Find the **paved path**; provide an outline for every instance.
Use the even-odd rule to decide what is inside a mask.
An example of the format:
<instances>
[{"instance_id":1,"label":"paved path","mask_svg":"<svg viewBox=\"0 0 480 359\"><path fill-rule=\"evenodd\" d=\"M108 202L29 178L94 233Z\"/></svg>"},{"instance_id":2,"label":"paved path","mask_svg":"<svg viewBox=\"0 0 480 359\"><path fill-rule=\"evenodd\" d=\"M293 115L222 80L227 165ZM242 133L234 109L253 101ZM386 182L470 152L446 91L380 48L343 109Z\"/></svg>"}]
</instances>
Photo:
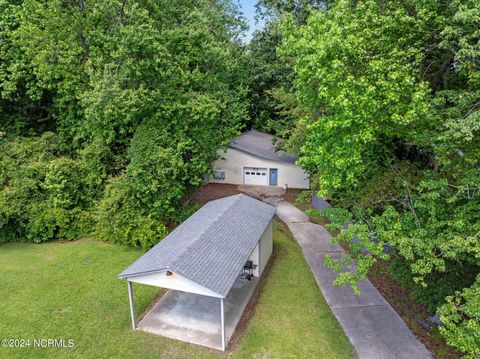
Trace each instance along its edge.
<instances>
[{"instance_id":1,"label":"paved path","mask_svg":"<svg viewBox=\"0 0 480 359\"><path fill-rule=\"evenodd\" d=\"M356 296L349 287L335 287L332 283L336 275L334 271L324 266L324 255L328 254L334 258L340 259L344 252L341 246L330 242L331 235L323 226L309 222L308 216L290 203L284 201L277 197L270 197L263 200L277 207L277 215L287 224L300 246L309 264L320 289L334 314L340 323L358 355L359 359L382 359L399 358L412 359L433 358L421 342L417 340L401 318L368 279L360 282L359 287L362 292L361 296Z\"/></svg>"}]
</instances>

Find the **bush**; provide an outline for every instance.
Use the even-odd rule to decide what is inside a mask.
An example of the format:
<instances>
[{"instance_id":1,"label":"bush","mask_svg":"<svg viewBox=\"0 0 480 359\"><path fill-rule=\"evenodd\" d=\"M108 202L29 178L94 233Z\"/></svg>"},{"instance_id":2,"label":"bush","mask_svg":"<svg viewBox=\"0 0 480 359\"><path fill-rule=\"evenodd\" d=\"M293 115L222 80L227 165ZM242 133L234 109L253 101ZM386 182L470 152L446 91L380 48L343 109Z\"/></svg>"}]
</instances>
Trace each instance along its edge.
<instances>
[{"instance_id":1,"label":"bush","mask_svg":"<svg viewBox=\"0 0 480 359\"><path fill-rule=\"evenodd\" d=\"M151 214L143 207L138 205L138 201L135 197L135 192L127 181L124 175L112 180L108 183L103 197L98 206L96 213L96 234L99 239L134 246L139 246L145 249L150 248L167 235L168 230L162 221Z\"/></svg>"},{"instance_id":2,"label":"bush","mask_svg":"<svg viewBox=\"0 0 480 359\"><path fill-rule=\"evenodd\" d=\"M155 244L167 234L167 225L179 223L191 210L183 201L197 186L203 183L205 174L209 172L211 164L217 157L217 151L223 144L226 133L219 130L217 125L223 105L216 100L204 95L191 96L183 103L167 109L148 119L136 129L128 151L128 165L122 173L110 180L97 211L97 233L100 238L130 245L148 248Z\"/></svg>"},{"instance_id":3,"label":"bush","mask_svg":"<svg viewBox=\"0 0 480 359\"><path fill-rule=\"evenodd\" d=\"M476 359L480 357L480 274L476 281L472 286L461 291L457 291L455 295L447 297L447 303L440 308L441 320L444 325L439 328L441 333L445 338L448 344L467 354L466 358Z\"/></svg>"},{"instance_id":4,"label":"bush","mask_svg":"<svg viewBox=\"0 0 480 359\"><path fill-rule=\"evenodd\" d=\"M303 191L297 196L295 203L299 205L310 203L312 197L313 191L307 190Z\"/></svg>"},{"instance_id":5,"label":"bush","mask_svg":"<svg viewBox=\"0 0 480 359\"><path fill-rule=\"evenodd\" d=\"M67 239L75 239L87 234L91 228L92 218L90 211L99 186L98 181L92 181L93 176L82 158L76 159L66 156L63 145L57 136L51 133L47 133L37 138L20 138L10 141L3 142L0 146L0 165L3 170L0 176L0 183L3 187L0 191L0 243L21 238L38 243L56 238Z\"/></svg>"}]
</instances>

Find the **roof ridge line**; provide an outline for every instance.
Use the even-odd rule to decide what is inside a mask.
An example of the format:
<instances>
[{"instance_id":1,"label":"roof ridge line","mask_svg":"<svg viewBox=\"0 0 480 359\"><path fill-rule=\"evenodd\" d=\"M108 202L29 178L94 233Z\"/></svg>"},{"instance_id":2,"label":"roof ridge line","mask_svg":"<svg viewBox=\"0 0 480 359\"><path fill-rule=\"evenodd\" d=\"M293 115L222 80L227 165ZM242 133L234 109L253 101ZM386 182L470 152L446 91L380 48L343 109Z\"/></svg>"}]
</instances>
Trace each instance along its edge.
<instances>
[{"instance_id":1,"label":"roof ridge line","mask_svg":"<svg viewBox=\"0 0 480 359\"><path fill-rule=\"evenodd\" d=\"M194 246L197 242L204 234L209 228L213 227L214 224L218 222L219 218L229 209L233 206L233 205L241 196L245 196L245 195L241 193L233 196L238 197L232 203L223 210L217 214L210 224L210 225L205 227L198 235L195 240L190 243L190 245L184 248L183 252L178 258L176 262L180 262L184 257L190 248ZM218 200L219 199L209 202L208 203L214 202ZM229 197L225 197L223 198L227 198Z\"/></svg>"}]
</instances>

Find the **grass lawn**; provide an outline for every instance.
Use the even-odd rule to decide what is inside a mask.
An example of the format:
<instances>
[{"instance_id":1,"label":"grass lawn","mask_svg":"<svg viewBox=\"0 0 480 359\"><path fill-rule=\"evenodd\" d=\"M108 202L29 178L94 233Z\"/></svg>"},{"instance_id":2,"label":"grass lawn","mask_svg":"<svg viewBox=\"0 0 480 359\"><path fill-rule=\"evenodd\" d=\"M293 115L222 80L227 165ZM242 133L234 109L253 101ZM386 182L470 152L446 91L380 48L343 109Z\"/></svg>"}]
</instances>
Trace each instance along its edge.
<instances>
[{"instance_id":1,"label":"grass lawn","mask_svg":"<svg viewBox=\"0 0 480 359\"><path fill-rule=\"evenodd\" d=\"M233 351L225 355L216 351L145 333L131 330L130 325L126 283L116 278L117 274L142 254L139 250L88 240L81 240L73 242L52 242L43 244L13 243L0 245L0 338L57 338L74 339L74 348L34 348L33 344L28 348L0 348L0 358L213 358L224 357L247 358L346 358L352 357L352 350L349 343L321 295L299 248L284 225L275 223L275 256L271 270L262 287L254 315ZM136 310L145 309L158 292L159 288L135 285Z\"/></svg>"}]
</instances>

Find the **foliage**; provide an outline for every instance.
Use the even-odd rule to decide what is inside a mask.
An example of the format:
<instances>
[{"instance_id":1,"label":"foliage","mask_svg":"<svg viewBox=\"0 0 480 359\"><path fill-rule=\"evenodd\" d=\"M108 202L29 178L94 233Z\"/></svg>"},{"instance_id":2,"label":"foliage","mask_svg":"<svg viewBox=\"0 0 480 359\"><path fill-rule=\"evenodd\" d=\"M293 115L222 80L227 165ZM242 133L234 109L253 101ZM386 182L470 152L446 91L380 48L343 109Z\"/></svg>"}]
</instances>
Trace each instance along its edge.
<instances>
[{"instance_id":1,"label":"foliage","mask_svg":"<svg viewBox=\"0 0 480 359\"><path fill-rule=\"evenodd\" d=\"M292 64L289 58L278 55L277 50L283 39L283 35L279 28L279 24L284 14L290 14L298 24L304 22L310 6L317 8L324 6L324 1L265 1L261 0L256 3L257 12L256 19L265 23L262 29L255 32L247 48L248 74L250 88L249 95L250 109L249 107L250 121L249 126L274 134L282 138L289 138L295 136L295 123L297 107L295 97L292 91ZM299 153L299 146L294 146L292 141L279 143L279 147L287 149L294 153Z\"/></svg>"},{"instance_id":2,"label":"foliage","mask_svg":"<svg viewBox=\"0 0 480 359\"><path fill-rule=\"evenodd\" d=\"M334 239L348 243L350 257L356 261L356 270L337 277L336 284L350 284L354 289L378 258L392 257L401 261L408 270L403 277L411 282L415 295L433 311L442 306L450 323L443 332L450 344L472 356L478 354L473 350L478 343L478 316L473 315L478 309L478 302L466 299L475 289L471 289L480 270L479 168L480 70L479 34L476 30L480 21L480 7L477 1L429 2L400 1L396 2L339 0L331 3L328 10L311 10L303 25L287 14L282 24L283 41L280 52L293 60L297 113L295 142L300 144L300 163L311 173L315 189L321 195L333 198L334 204L341 209L334 227L341 230L348 217L356 222ZM329 265L339 269L342 264L332 260ZM468 306L468 313L453 318L454 313L461 313ZM385 246L393 248L391 255L384 252ZM328 216L333 218L337 209L332 209ZM350 265L350 258L345 258L343 265Z\"/></svg>"},{"instance_id":3,"label":"foliage","mask_svg":"<svg viewBox=\"0 0 480 359\"><path fill-rule=\"evenodd\" d=\"M301 159L301 165L321 177L319 192L324 195L333 191L354 186L367 178L380 164L387 153L392 151L391 144L396 137L414 137L409 130L414 122L416 126L424 126L425 111L429 108L426 102L427 90L424 83L412 81L417 73L413 65L419 60L419 53L415 48L402 46L398 42L399 37L406 43L415 42L417 34L409 32L413 20L400 5L389 2L385 9L374 2L360 2L353 11L347 2L341 2L329 12L322 11L316 12L308 19L307 25L295 32L295 23L288 21L284 23L284 30L287 35L285 50L299 58L314 58L317 66L311 66L307 61L297 68L296 88L299 105L315 115L313 119L301 119L301 121L310 121ZM399 21L391 22L393 16Z\"/></svg>"},{"instance_id":4,"label":"foliage","mask_svg":"<svg viewBox=\"0 0 480 359\"><path fill-rule=\"evenodd\" d=\"M281 35L278 30L276 23L272 22L267 24L262 30L255 32L248 46L248 61L250 89L250 117L253 121L252 126L260 130L280 135L284 135L292 125L290 118L287 113L281 113L277 107L279 102L275 100L274 91L279 91L284 88L290 88L289 76L291 72L289 64L277 55L276 49L281 40Z\"/></svg>"},{"instance_id":5,"label":"foliage","mask_svg":"<svg viewBox=\"0 0 480 359\"><path fill-rule=\"evenodd\" d=\"M2 170L0 177L1 188L0 193L0 242L22 238L36 242L40 242L56 238L75 239L85 235L92 224L92 220L88 212L98 192L98 186L102 184L91 174L93 169L87 166L87 162L81 157L75 159L64 156L64 146L58 136L46 131L41 137L29 139L21 137L11 141L6 141L0 145L0 166Z\"/></svg>"},{"instance_id":6,"label":"foliage","mask_svg":"<svg viewBox=\"0 0 480 359\"><path fill-rule=\"evenodd\" d=\"M33 241L82 236L73 226L79 217L88 219L89 232L95 227L99 238L148 248L166 235L168 226L181 220L185 211L182 200L202 182L217 154L239 131L247 116L247 86L244 48L238 37L245 27L234 5L228 1L121 1L113 0L91 1L0 1L0 126L7 148L15 148L20 143L32 148L46 130L52 130L63 148L51 153L41 146L35 151L35 155L8 166L5 194L13 189L25 195L5 199L5 208L12 204L15 209L5 210L5 226L26 228L10 236L23 235ZM28 203L30 196L38 199L35 206ZM33 181L28 191L22 181ZM38 171L24 172L33 165Z\"/></svg>"},{"instance_id":7,"label":"foliage","mask_svg":"<svg viewBox=\"0 0 480 359\"><path fill-rule=\"evenodd\" d=\"M463 352L470 354L467 357L474 359L479 357L480 352L480 276L478 276L476 281L471 287L463 289L462 292L457 291L454 296L447 297L447 302L440 308L441 320L444 325L440 327L440 331L445 337L449 344L458 348Z\"/></svg>"},{"instance_id":8,"label":"foliage","mask_svg":"<svg viewBox=\"0 0 480 359\"><path fill-rule=\"evenodd\" d=\"M147 248L156 243L168 233L163 223L175 222L183 218L181 212L187 210L182 204L182 198L193 188L203 183L205 174L209 172L209 165L216 159L215 149L220 138L227 136L233 137L236 128L232 126L230 134L222 127L217 127L219 112L216 101L204 97L189 101L183 106L178 108L167 116L160 114L150 119L137 128L128 153L129 164L124 172L107 186L105 195L99 207L98 224L100 238L106 239L111 238L118 241ZM115 225L108 225L112 220Z\"/></svg>"},{"instance_id":9,"label":"foliage","mask_svg":"<svg viewBox=\"0 0 480 359\"><path fill-rule=\"evenodd\" d=\"M310 202L312 195L312 191L308 190L304 190L298 195L295 201L296 204L301 205L305 204Z\"/></svg>"}]
</instances>

